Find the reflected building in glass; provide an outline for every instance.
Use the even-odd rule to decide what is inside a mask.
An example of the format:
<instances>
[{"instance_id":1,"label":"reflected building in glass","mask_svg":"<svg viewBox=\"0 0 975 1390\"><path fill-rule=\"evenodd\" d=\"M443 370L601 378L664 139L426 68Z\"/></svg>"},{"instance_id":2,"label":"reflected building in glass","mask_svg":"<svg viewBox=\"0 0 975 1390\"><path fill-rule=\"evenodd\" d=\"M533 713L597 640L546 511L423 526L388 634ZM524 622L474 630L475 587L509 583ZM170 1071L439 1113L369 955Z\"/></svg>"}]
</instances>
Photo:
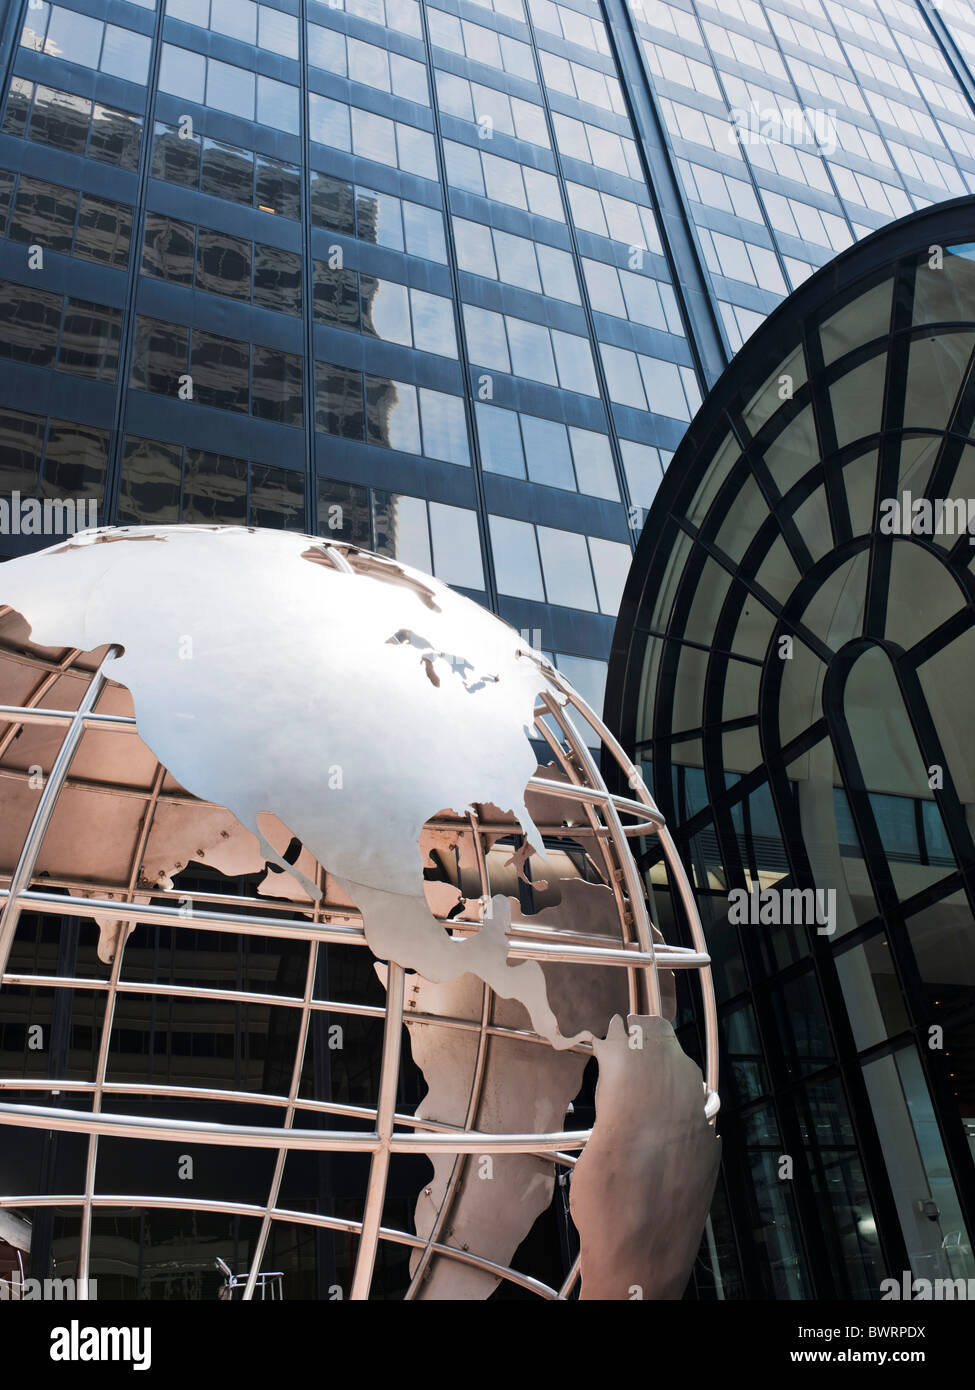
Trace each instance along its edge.
<instances>
[{"instance_id":1,"label":"reflected building in glass","mask_svg":"<svg viewBox=\"0 0 975 1390\"><path fill-rule=\"evenodd\" d=\"M816 269L890 219L975 189L975 13L965 0L721 0L720 7L697 0L272 0L12 0L0 26L0 495L95 499L102 522L244 523L338 536L417 565L465 591L526 633L599 708L620 596L647 511L701 399L763 319ZM50 538L0 534L0 556L49 543ZM20 1016L0 1057L5 1076L19 1067Z\"/></svg>"}]
</instances>

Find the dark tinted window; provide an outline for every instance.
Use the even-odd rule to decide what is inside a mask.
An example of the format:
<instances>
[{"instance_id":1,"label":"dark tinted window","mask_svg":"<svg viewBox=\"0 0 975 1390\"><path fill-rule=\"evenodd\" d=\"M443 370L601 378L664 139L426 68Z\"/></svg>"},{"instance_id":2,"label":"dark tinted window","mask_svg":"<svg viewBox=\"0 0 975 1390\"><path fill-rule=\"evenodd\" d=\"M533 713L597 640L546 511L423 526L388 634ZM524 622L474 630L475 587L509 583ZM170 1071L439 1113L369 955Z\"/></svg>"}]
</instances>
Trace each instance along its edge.
<instances>
[{"instance_id":1,"label":"dark tinted window","mask_svg":"<svg viewBox=\"0 0 975 1390\"><path fill-rule=\"evenodd\" d=\"M0 356L21 362L46 367L54 367L63 298L57 294L3 282L0 286Z\"/></svg>"},{"instance_id":2,"label":"dark tinted window","mask_svg":"<svg viewBox=\"0 0 975 1390\"><path fill-rule=\"evenodd\" d=\"M293 219L300 218L300 184L299 171L295 166L283 163L258 154L256 158L256 203L259 208Z\"/></svg>"},{"instance_id":3,"label":"dark tinted window","mask_svg":"<svg viewBox=\"0 0 975 1390\"><path fill-rule=\"evenodd\" d=\"M8 210L15 179L15 174L0 169L0 236L6 232Z\"/></svg>"},{"instance_id":4,"label":"dark tinted window","mask_svg":"<svg viewBox=\"0 0 975 1390\"><path fill-rule=\"evenodd\" d=\"M326 262L315 260L314 265L314 311L316 320L330 325L358 331L360 326L358 276L354 270L329 268Z\"/></svg>"},{"instance_id":5,"label":"dark tinted window","mask_svg":"<svg viewBox=\"0 0 975 1390\"><path fill-rule=\"evenodd\" d=\"M355 236L355 217L353 191L351 183L314 171L311 175L311 195L312 217L315 225L349 236Z\"/></svg>"},{"instance_id":6,"label":"dark tinted window","mask_svg":"<svg viewBox=\"0 0 975 1390\"><path fill-rule=\"evenodd\" d=\"M171 523L179 520L180 472L180 447L147 440L128 438L125 445L118 519L122 523Z\"/></svg>"},{"instance_id":7,"label":"dark tinted window","mask_svg":"<svg viewBox=\"0 0 975 1390\"><path fill-rule=\"evenodd\" d=\"M324 363L316 363L316 429L341 437L362 440L364 433L363 386L361 373L355 370Z\"/></svg>"},{"instance_id":8,"label":"dark tinted window","mask_svg":"<svg viewBox=\"0 0 975 1390\"><path fill-rule=\"evenodd\" d=\"M369 493L367 488L355 484L329 479L318 479L318 525L319 533L329 539L335 539L358 545L368 549L372 549Z\"/></svg>"},{"instance_id":9,"label":"dark tinted window","mask_svg":"<svg viewBox=\"0 0 975 1390\"><path fill-rule=\"evenodd\" d=\"M251 242L202 227L198 231L196 284L200 289L249 301L251 294Z\"/></svg>"},{"instance_id":10,"label":"dark tinted window","mask_svg":"<svg viewBox=\"0 0 975 1390\"><path fill-rule=\"evenodd\" d=\"M142 129L142 121L140 117L95 103L93 115L89 153L92 157L124 169L138 171Z\"/></svg>"},{"instance_id":11,"label":"dark tinted window","mask_svg":"<svg viewBox=\"0 0 975 1390\"><path fill-rule=\"evenodd\" d=\"M54 498L64 497L101 499L103 495L108 455L108 431L72 422L52 420L50 424L40 493L42 497Z\"/></svg>"},{"instance_id":12,"label":"dark tinted window","mask_svg":"<svg viewBox=\"0 0 975 1390\"><path fill-rule=\"evenodd\" d=\"M76 191L23 175L19 184L8 231L11 239L31 244L37 243L45 249L68 255L71 251L79 197Z\"/></svg>"},{"instance_id":13,"label":"dark tinted window","mask_svg":"<svg viewBox=\"0 0 975 1390\"><path fill-rule=\"evenodd\" d=\"M304 530L304 484L303 475L273 466L251 465L250 510L249 520L251 525L286 529Z\"/></svg>"},{"instance_id":14,"label":"dark tinted window","mask_svg":"<svg viewBox=\"0 0 975 1390\"><path fill-rule=\"evenodd\" d=\"M252 413L256 416L298 427L302 426L302 363L298 356L254 344L253 353L253 386Z\"/></svg>"},{"instance_id":15,"label":"dark tinted window","mask_svg":"<svg viewBox=\"0 0 975 1390\"><path fill-rule=\"evenodd\" d=\"M246 412L248 408L249 384L249 344L194 329L192 341L190 370L193 380L193 399L200 403L222 409Z\"/></svg>"},{"instance_id":16,"label":"dark tinted window","mask_svg":"<svg viewBox=\"0 0 975 1390\"><path fill-rule=\"evenodd\" d=\"M80 154L85 152L92 108L90 100L43 86L38 86L36 92L29 128L29 138L35 142L56 147L69 152Z\"/></svg>"},{"instance_id":17,"label":"dark tinted window","mask_svg":"<svg viewBox=\"0 0 975 1390\"><path fill-rule=\"evenodd\" d=\"M127 206L84 193L81 198L74 254L85 259L120 268L127 267L132 226L132 210Z\"/></svg>"},{"instance_id":18,"label":"dark tinted window","mask_svg":"<svg viewBox=\"0 0 975 1390\"><path fill-rule=\"evenodd\" d=\"M122 311L85 301L68 298L66 308L58 362L59 368L93 379L107 381L114 380L117 370Z\"/></svg>"},{"instance_id":19,"label":"dark tinted window","mask_svg":"<svg viewBox=\"0 0 975 1390\"><path fill-rule=\"evenodd\" d=\"M34 87L34 84L24 79L15 77L11 81L2 128L4 133L16 136L23 136L26 130L27 116Z\"/></svg>"},{"instance_id":20,"label":"dark tinted window","mask_svg":"<svg viewBox=\"0 0 975 1390\"><path fill-rule=\"evenodd\" d=\"M192 285L194 272L194 225L149 212L146 216L142 264L143 272L178 284Z\"/></svg>"},{"instance_id":21,"label":"dark tinted window","mask_svg":"<svg viewBox=\"0 0 975 1390\"><path fill-rule=\"evenodd\" d=\"M211 195L248 205L252 204L254 183L254 157L251 152L210 139L204 139L202 161L201 190Z\"/></svg>"},{"instance_id":22,"label":"dark tinted window","mask_svg":"<svg viewBox=\"0 0 975 1390\"><path fill-rule=\"evenodd\" d=\"M201 140L199 136L181 137L177 129L158 122L155 127L151 166L151 176L190 188L195 188L199 185L201 164Z\"/></svg>"},{"instance_id":23,"label":"dark tinted window","mask_svg":"<svg viewBox=\"0 0 975 1390\"><path fill-rule=\"evenodd\" d=\"M169 324L140 316L137 321L137 327L130 382L133 387L159 394L176 395L179 388L179 377L187 372L188 342L189 332L185 327Z\"/></svg>"},{"instance_id":24,"label":"dark tinted window","mask_svg":"<svg viewBox=\"0 0 975 1390\"><path fill-rule=\"evenodd\" d=\"M185 459L181 521L187 523L247 524L247 464L243 460L193 449L187 449Z\"/></svg>"},{"instance_id":25,"label":"dark tinted window","mask_svg":"<svg viewBox=\"0 0 975 1390\"><path fill-rule=\"evenodd\" d=\"M297 254L257 243L254 253L254 277L253 300L256 305L296 315L301 314L301 282L300 259Z\"/></svg>"},{"instance_id":26,"label":"dark tinted window","mask_svg":"<svg viewBox=\"0 0 975 1390\"><path fill-rule=\"evenodd\" d=\"M0 410L0 491L8 494L16 490L25 495L33 495L36 491L42 458L45 422L43 417L10 410Z\"/></svg>"}]
</instances>

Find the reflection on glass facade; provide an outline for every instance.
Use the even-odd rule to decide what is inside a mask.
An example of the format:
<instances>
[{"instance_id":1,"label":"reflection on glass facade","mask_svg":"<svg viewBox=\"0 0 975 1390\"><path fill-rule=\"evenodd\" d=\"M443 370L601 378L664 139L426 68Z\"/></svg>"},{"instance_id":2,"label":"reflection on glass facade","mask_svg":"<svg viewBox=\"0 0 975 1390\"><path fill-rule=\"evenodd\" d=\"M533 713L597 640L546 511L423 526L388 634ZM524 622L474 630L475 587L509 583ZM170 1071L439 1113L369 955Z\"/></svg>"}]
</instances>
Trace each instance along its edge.
<instances>
[{"instance_id":1,"label":"reflection on glass facade","mask_svg":"<svg viewBox=\"0 0 975 1390\"><path fill-rule=\"evenodd\" d=\"M0 28L0 494L94 500L101 521L256 525L340 535L418 565L466 591L529 636L598 706L622 587L647 510L705 393L764 318L818 267L887 221L975 188L975 14L967 0L676 0L67 0L60 4L14 0ZM956 864L947 825L924 795L894 790L873 808L897 892L919 871ZM842 788L821 812L837 836L857 928L884 909L858 864L858 808ZM756 786L730 810L739 844L784 865L771 794ZM791 1197L767 1190L754 1207L783 1249L762 1289L802 1293L810 1276L790 1267ZM768 466L786 487L820 437L821 415L810 408L768 445ZM841 1185L852 1207L863 1199L855 1145L838 1110L816 1202ZM760 690L758 659L745 660L720 715L746 762L761 740L743 720ZM752 480L715 541L736 564L744 561L768 489ZM828 1045L798 983L783 1016L807 1024L789 1045L803 1077ZM810 491L794 521L814 561L837 502ZM850 674L848 696L869 727L871 700L891 673L869 659ZM716 559L688 623L703 635L731 580ZM715 792L694 777L704 754L681 763L675 796L697 815ZM736 1085L758 1087L749 1019L735 1025ZM741 968L717 914L714 954L732 997ZM766 556L756 582L769 592L795 561L785 543ZM717 840L703 823L687 842L705 882ZM779 970L797 961L794 929L784 925L773 949ZM951 950L931 923L912 932L917 953ZM869 388L885 368L868 360L836 396ZM688 645L677 670L682 687L699 679L703 653ZM844 349L840 325L808 371L829 365ZM45 542L42 537L0 535L2 557ZM730 1217L715 1210L713 1240L732 1240ZM764 618L756 608L746 640L760 647ZM935 597L915 636L942 621ZM295 1260L315 1265L296 1227ZM755 433L768 406L757 404L745 423ZM888 992L877 1006L884 1021L898 1007ZM909 706L889 716L910 728Z\"/></svg>"},{"instance_id":2,"label":"reflection on glass facade","mask_svg":"<svg viewBox=\"0 0 975 1390\"><path fill-rule=\"evenodd\" d=\"M755 338L710 397L657 497L624 599L608 704L649 771L692 874L714 960L723 1050L725 1178L696 1277L700 1296L721 1297L740 1287L779 1298L880 1297L884 1278L950 1280L975 1278L975 1082L971 1045L975 1014L972 809L975 798L966 691L973 661L972 541L975 488L971 371L975 346L975 249L969 241L974 199L917 216L842 260L833 276L812 282ZM669 891L655 848L648 844L642 862L664 905ZM782 910L800 894L823 895L821 915ZM689 997L684 1023L689 1040L699 1027Z\"/></svg>"}]
</instances>

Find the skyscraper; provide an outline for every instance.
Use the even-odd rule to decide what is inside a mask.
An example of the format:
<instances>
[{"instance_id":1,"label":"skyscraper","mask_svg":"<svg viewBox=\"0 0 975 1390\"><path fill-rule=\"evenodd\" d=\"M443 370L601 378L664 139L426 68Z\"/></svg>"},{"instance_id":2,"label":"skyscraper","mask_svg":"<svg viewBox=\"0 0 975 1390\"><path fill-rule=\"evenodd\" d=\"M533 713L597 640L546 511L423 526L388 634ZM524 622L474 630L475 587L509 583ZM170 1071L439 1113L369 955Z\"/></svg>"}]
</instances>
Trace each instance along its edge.
<instances>
[{"instance_id":1,"label":"skyscraper","mask_svg":"<svg viewBox=\"0 0 975 1390\"><path fill-rule=\"evenodd\" d=\"M974 83L963 58L975 34L969 5L884 4L647 4L422 5L410 0L276 5L230 0L53 4L8 5L3 39L2 208L3 470L7 490L97 499L102 520L218 520L329 529L417 561L486 601L561 659L571 678L596 696L631 543L674 447L706 388L769 309L828 257L889 218L969 189L975 169Z\"/></svg>"},{"instance_id":2,"label":"skyscraper","mask_svg":"<svg viewBox=\"0 0 975 1390\"><path fill-rule=\"evenodd\" d=\"M816 268L887 220L975 188L975 13L964 0L701 2L411 0L158 0L19 1L6 6L0 48L3 84L0 141L0 495L97 502L100 522L226 522L322 531L415 563L482 600L543 648L598 708L618 601L646 509L703 394L766 315ZM7 556L51 539L11 526L0 542Z\"/></svg>"}]
</instances>

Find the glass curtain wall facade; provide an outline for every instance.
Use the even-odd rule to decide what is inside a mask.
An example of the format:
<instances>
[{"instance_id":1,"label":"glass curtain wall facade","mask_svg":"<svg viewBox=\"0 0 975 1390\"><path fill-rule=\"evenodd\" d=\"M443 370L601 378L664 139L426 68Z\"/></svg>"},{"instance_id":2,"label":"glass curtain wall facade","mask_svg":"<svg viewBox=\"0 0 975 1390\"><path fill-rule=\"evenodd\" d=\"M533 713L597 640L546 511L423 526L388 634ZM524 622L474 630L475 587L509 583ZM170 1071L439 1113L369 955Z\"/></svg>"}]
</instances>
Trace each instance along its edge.
<instances>
[{"instance_id":1,"label":"glass curtain wall facade","mask_svg":"<svg viewBox=\"0 0 975 1390\"><path fill-rule=\"evenodd\" d=\"M973 668L975 491L973 352L975 345L975 200L966 198L905 220L844 256L827 276L817 276L750 342L705 403L658 494L625 594L611 671L608 713L637 751L692 875L713 963L721 1033L723 1173L694 1282L703 1297L873 1298L921 1279L971 1290L975 1276L975 981L973 772L966 700ZM664 919L673 915L658 850L649 842L642 857ZM684 1046L693 1050L700 1023L685 992Z\"/></svg>"},{"instance_id":2,"label":"glass curtain wall facade","mask_svg":"<svg viewBox=\"0 0 975 1390\"><path fill-rule=\"evenodd\" d=\"M10 490L96 499L103 521L232 521L331 531L432 569L531 633L598 705L620 589L645 510L702 393L769 310L830 256L891 218L975 187L975 86L964 60L975 48L975 18L969 5L819 3L591 3L353 0L258 4L251 0L80 0L59 4L15 2L6 7L0 154L0 332L3 483ZM3 537L6 553L33 542Z\"/></svg>"},{"instance_id":3,"label":"glass curtain wall facade","mask_svg":"<svg viewBox=\"0 0 975 1390\"><path fill-rule=\"evenodd\" d=\"M704 394L763 318L816 268L887 220L975 188L975 12L962 0L806 0L796 3L551 0L275 0L9 0L0 16L0 494L96 501L100 522L239 523L337 535L429 570L492 608L545 651L598 709L613 627L633 548L668 464ZM44 536L2 534L0 556L49 543Z\"/></svg>"}]
</instances>

